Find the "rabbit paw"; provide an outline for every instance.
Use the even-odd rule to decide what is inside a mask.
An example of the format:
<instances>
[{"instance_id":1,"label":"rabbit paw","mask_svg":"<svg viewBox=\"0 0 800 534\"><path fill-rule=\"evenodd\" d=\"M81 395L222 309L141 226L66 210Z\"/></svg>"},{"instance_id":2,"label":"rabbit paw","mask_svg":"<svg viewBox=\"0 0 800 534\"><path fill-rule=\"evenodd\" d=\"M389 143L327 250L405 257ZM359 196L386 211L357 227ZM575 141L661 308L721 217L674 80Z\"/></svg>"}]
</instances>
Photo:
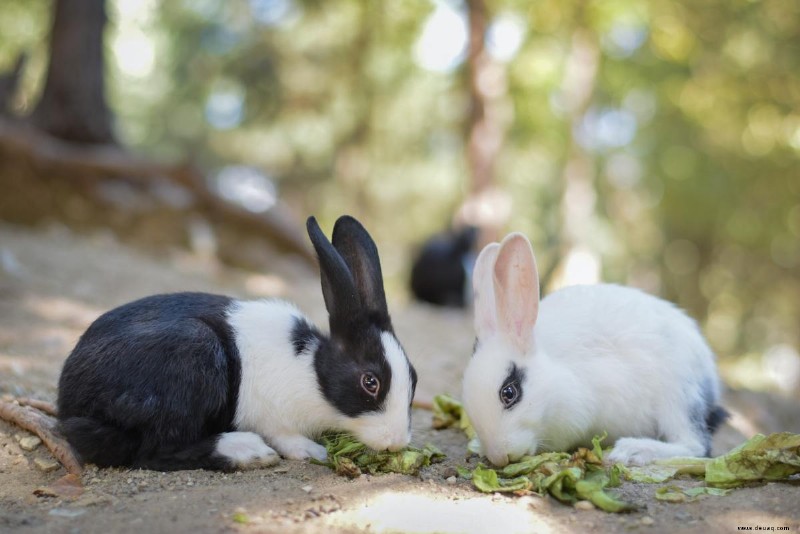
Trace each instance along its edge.
<instances>
[{"instance_id":1,"label":"rabbit paw","mask_svg":"<svg viewBox=\"0 0 800 534\"><path fill-rule=\"evenodd\" d=\"M607 457L607 461L611 463L620 462L627 465L646 465L658 459L682 456L694 456L698 453L687 446L680 443L669 443L647 438L622 438L617 440L612 451Z\"/></svg>"},{"instance_id":2,"label":"rabbit paw","mask_svg":"<svg viewBox=\"0 0 800 534\"><path fill-rule=\"evenodd\" d=\"M325 447L301 435L293 435L291 436L279 436L271 440L276 449L286 458L299 460L311 458L324 462L327 458L327 451Z\"/></svg>"},{"instance_id":3,"label":"rabbit paw","mask_svg":"<svg viewBox=\"0 0 800 534\"><path fill-rule=\"evenodd\" d=\"M276 464L280 459L278 453L267 445L259 435L252 432L230 432L221 434L216 446L216 453L230 460L233 465L239 468L252 468L270 466Z\"/></svg>"}]
</instances>

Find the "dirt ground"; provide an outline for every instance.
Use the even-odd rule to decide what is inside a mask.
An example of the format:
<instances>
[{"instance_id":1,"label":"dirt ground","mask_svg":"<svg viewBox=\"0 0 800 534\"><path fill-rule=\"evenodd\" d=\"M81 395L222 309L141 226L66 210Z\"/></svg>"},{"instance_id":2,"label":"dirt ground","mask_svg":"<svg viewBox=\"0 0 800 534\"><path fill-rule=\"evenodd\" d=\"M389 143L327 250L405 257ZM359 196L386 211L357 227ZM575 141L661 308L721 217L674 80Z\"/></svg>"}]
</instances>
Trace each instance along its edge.
<instances>
[{"instance_id":1,"label":"dirt ground","mask_svg":"<svg viewBox=\"0 0 800 534\"><path fill-rule=\"evenodd\" d=\"M32 451L23 451L17 440L26 433L0 421L0 532L148 532L507 532L734 532L740 527L788 528L792 533L800 530L800 480L739 489L724 497L711 497L689 504L666 504L653 498L658 485L625 483L620 490L624 497L642 506L640 512L618 515L566 506L548 497L487 495L475 491L468 482L454 478L456 465L465 465L466 438L455 430L432 431L429 411L413 411L414 444L434 443L447 454L446 462L424 469L418 477L391 475L344 479L324 467L296 461L283 461L273 468L229 474L200 471L165 473L137 470L88 468L81 478L86 491L75 500L34 495L35 489L49 485L64 474L63 469L43 473L34 460L50 458L43 445ZM324 328L326 319L315 271L291 259L280 258L269 273L255 274L224 268L181 251L156 257L121 245L108 235L78 236L63 228L36 230L0 224L0 394L24 395L54 401L60 366L84 329L104 310L150 293L184 290L200 290L250 297L281 295L294 301ZM459 393L461 375L472 346L471 316L459 311L443 311L390 299L396 331L420 375L417 399L428 400L438 393ZM736 415L716 436L715 453L725 452L754 432L800 431L800 405L771 395L728 391L725 403ZM679 480L681 487L697 485L693 480Z\"/></svg>"}]
</instances>

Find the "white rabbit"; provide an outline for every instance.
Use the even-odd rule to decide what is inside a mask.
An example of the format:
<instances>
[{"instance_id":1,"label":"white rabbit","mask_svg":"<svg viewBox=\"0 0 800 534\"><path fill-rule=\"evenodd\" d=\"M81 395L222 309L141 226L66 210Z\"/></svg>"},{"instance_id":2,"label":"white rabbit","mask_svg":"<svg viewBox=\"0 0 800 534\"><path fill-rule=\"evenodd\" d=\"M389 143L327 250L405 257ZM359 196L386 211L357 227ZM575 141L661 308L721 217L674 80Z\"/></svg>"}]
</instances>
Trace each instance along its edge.
<instances>
[{"instance_id":1,"label":"white rabbit","mask_svg":"<svg viewBox=\"0 0 800 534\"><path fill-rule=\"evenodd\" d=\"M493 464L500 466L541 450L566 450L590 444L592 437L606 432L615 447L608 460L642 465L658 458L681 456L704 456L710 453L711 435L728 415L719 405L720 387L713 353L704 340L695 322L673 305L635 289L606 284L565 287L539 301L539 275L531 246L524 234L512 233L499 244L488 244L478 257L474 275L476 345L463 379L463 403L478 435L482 450Z\"/></svg>"},{"instance_id":2,"label":"white rabbit","mask_svg":"<svg viewBox=\"0 0 800 534\"><path fill-rule=\"evenodd\" d=\"M295 459L327 457L326 448L312 440L326 429L348 429L371 448L397 450L407 445L410 438L410 407L416 384L416 374L394 334L385 298L377 248L366 230L353 217L343 216L335 224L331 245L311 216L306 227L319 258L322 289L330 320L330 337L318 331L294 305L278 300L241 301L229 297L199 293L179 293L147 297L106 312L88 328L65 363L59 382L58 408L60 428L82 459L100 466L127 466L161 470L208 468L224 470L273 464L279 460L278 454Z\"/></svg>"}]
</instances>

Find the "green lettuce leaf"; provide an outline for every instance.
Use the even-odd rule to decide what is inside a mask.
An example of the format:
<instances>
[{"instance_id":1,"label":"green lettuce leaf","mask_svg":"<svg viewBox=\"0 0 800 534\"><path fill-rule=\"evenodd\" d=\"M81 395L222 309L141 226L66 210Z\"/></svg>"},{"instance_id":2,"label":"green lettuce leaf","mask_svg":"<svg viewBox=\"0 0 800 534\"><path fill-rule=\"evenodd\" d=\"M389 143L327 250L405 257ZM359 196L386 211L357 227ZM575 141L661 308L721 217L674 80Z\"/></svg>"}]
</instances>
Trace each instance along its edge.
<instances>
[{"instance_id":1,"label":"green lettuce leaf","mask_svg":"<svg viewBox=\"0 0 800 534\"><path fill-rule=\"evenodd\" d=\"M593 471L589 473L582 479L577 481L575 485L576 494L579 499L588 500L594 504L598 508L608 512L622 512L636 510L635 506L620 499L606 491L606 488L619 485L619 468L615 465L609 471L599 470Z\"/></svg>"},{"instance_id":2,"label":"green lettuce leaf","mask_svg":"<svg viewBox=\"0 0 800 534\"><path fill-rule=\"evenodd\" d=\"M434 397L433 402L433 411L432 424L433 428L438 429L446 428L457 424L460 429L465 433L470 442L468 449L472 452L477 453L478 445L476 433L465 411L461 402L450 396L445 394L441 394Z\"/></svg>"},{"instance_id":3,"label":"green lettuce leaf","mask_svg":"<svg viewBox=\"0 0 800 534\"><path fill-rule=\"evenodd\" d=\"M328 452L328 459L324 463L312 459L312 463L328 466L338 474L352 478L357 477L366 471L371 474L392 473L398 473L416 475L421 468L442 460L445 455L435 446L428 444L422 449L411 447L396 452L384 451L374 451L347 433L327 433L322 436L321 442L326 448Z\"/></svg>"},{"instance_id":4,"label":"green lettuce leaf","mask_svg":"<svg viewBox=\"0 0 800 534\"><path fill-rule=\"evenodd\" d=\"M766 436L759 434L725 455L713 459L706 465L705 480L708 485L726 488L740 486L751 482L784 480L795 474L800 472L800 434L784 432Z\"/></svg>"},{"instance_id":5,"label":"green lettuce leaf","mask_svg":"<svg viewBox=\"0 0 800 534\"><path fill-rule=\"evenodd\" d=\"M549 493L562 502L572 503L578 500L589 500L599 508L611 512L632 510L633 506L620 500L605 490L621 485L621 479L642 483L662 483L683 475L705 478L706 486L684 490L673 485L658 489L655 498L668 502L689 502L707 495L724 495L728 491L720 488L732 488L753 482L784 480L800 472L800 434L782 433L768 436L758 435L725 455L715 458L673 458L658 460L647 466L628 467L618 464L608 467L601 462L610 449L603 450L601 443L607 435L594 437L591 449L579 448L575 453L553 452L525 456L497 471L481 465L471 472L464 468L458 468L461 478L471 479L477 489L487 492L526 492ZM434 427L438 429L458 424L470 440L467 450L477 454L479 450L476 434L460 402L446 394L434 397Z\"/></svg>"},{"instance_id":6,"label":"green lettuce leaf","mask_svg":"<svg viewBox=\"0 0 800 534\"><path fill-rule=\"evenodd\" d=\"M523 476L512 478L499 478L496 471L479 464L472 473L472 481L476 488L484 492L492 493L493 492L515 492L529 490L532 488L532 483L527 477Z\"/></svg>"},{"instance_id":7,"label":"green lettuce leaf","mask_svg":"<svg viewBox=\"0 0 800 534\"><path fill-rule=\"evenodd\" d=\"M468 476L462 471L458 472L465 478L470 478L477 489L486 492L511 492L518 493L535 492L541 494L549 494L563 503L573 503L579 500L588 500L600 509L610 512L620 512L634 510L635 506L621 500L606 490L611 487L620 485L622 466L616 465L609 467L603 466L602 461L603 452L600 443L603 438L598 436L593 442L593 449L580 448L571 454L563 452L548 452L537 455L524 456L519 461L507 465L498 471L479 464Z\"/></svg>"}]
</instances>

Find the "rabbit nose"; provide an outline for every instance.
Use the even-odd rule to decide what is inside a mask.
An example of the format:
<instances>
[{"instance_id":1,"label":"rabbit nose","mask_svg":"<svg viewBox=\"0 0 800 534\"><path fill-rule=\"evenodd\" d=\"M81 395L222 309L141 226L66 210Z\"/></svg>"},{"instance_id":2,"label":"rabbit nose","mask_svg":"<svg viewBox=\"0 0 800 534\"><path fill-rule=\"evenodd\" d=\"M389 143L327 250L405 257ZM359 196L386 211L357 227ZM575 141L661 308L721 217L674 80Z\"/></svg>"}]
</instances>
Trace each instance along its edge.
<instances>
[{"instance_id":1,"label":"rabbit nose","mask_svg":"<svg viewBox=\"0 0 800 534\"><path fill-rule=\"evenodd\" d=\"M402 431L392 432L386 429L384 429L377 438L369 441L364 441L372 448L379 451L387 450L391 452L397 452L407 447L410 441L410 433L404 430Z\"/></svg>"}]
</instances>

